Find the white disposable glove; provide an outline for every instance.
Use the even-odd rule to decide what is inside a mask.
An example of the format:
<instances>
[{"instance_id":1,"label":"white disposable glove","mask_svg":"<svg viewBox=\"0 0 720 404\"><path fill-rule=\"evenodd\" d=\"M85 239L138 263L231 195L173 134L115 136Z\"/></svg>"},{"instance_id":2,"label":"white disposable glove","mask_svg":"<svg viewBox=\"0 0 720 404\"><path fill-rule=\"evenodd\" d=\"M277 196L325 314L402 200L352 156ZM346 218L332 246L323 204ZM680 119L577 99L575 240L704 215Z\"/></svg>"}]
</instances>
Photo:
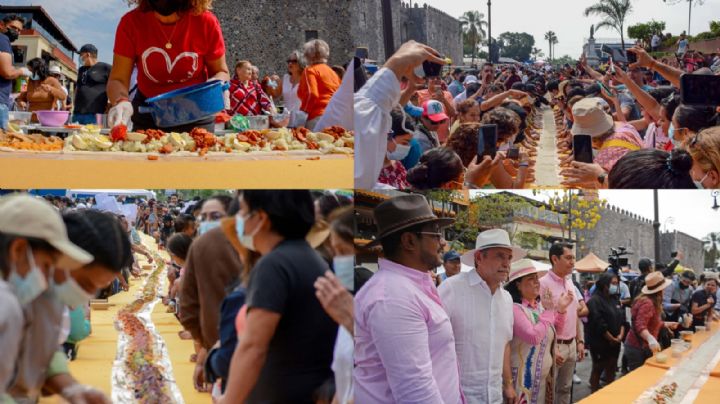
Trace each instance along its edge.
<instances>
[{"instance_id":1,"label":"white disposable glove","mask_svg":"<svg viewBox=\"0 0 720 404\"><path fill-rule=\"evenodd\" d=\"M659 352L661 349L661 347L657 340L651 335L649 335L647 339L648 344L651 351L655 352Z\"/></svg>"},{"instance_id":2,"label":"white disposable glove","mask_svg":"<svg viewBox=\"0 0 720 404\"><path fill-rule=\"evenodd\" d=\"M109 110L108 115L108 124L110 127L114 127L120 124L128 125L133 114L133 109L132 104L128 101L122 101L116 105Z\"/></svg>"},{"instance_id":3,"label":"white disposable glove","mask_svg":"<svg viewBox=\"0 0 720 404\"><path fill-rule=\"evenodd\" d=\"M229 90L225 90L223 93L224 106L225 110L229 110L231 109L230 94Z\"/></svg>"},{"instance_id":4,"label":"white disposable glove","mask_svg":"<svg viewBox=\"0 0 720 404\"><path fill-rule=\"evenodd\" d=\"M21 76L27 77L31 77L32 76L32 72L26 67L22 67L18 69L21 71Z\"/></svg>"}]
</instances>

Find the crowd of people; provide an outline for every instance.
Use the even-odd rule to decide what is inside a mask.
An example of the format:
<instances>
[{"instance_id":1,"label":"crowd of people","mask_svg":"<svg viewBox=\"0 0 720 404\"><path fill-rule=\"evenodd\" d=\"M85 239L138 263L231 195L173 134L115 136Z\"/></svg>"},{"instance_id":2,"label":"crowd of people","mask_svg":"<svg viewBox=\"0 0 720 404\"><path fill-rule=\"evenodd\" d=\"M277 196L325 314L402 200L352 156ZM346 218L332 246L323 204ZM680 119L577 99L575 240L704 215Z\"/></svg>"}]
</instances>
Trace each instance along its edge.
<instances>
[{"instance_id":1,"label":"crowd of people","mask_svg":"<svg viewBox=\"0 0 720 404\"><path fill-rule=\"evenodd\" d=\"M501 229L483 230L477 237L475 248L461 254L446 249L445 230L455 219L436 217L425 197L417 193L392 197L379 204L373 212L377 229L376 238L366 247L383 249L377 272L356 286L355 307L356 326L354 384L357 402L368 403L410 402L475 403L570 403L576 363L585 360L588 350L593 369L588 382L593 392L614 381L619 371L623 374L639 367L655 353L670 346L670 340L684 331L708 328L719 319L718 278L715 272L703 273L696 281L695 272L679 270L683 254L678 252L667 266L643 257L639 262L640 275L626 281L626 272L613 266L581 286L574 277L575 252L571 244L556 242L549 247L550 270L540 269L521 248L512 245L508 233ZM442 264L444 273L435 274ZM461 272L461 264L471 268Z\"/></svg>"},{"instance_id":2,"label":"crowd of people","mask_svg":"<svg viewBox=\"0 0 720 404\"><path fill-rule=\"evenodd\" d=\"M425 62L445 65L437 50L412 41L403 45L355 95L355 121L368 124L357 128L355 178L356 186L363 189L384 188L424 190L436 188L455 189L489 187L504 189L534 187L538 174L535 169L542 136L553 136L558 160L549 162L559 169L558 185L588 188L685 188L720 188L720 106L684 103L681 95L681 75L686 74L710 76L716 74L708 66L690 69L654 58L641 47L626 50L638 60L632 64L608 63L593 68L583 56L576 66L527 66L483 64L479 69L458 68L447 70L445 77L417 77L415 68ZM574 160L573 147L575 135L590 135L592 145L592 163ZM479 153L481 131L487 125L496 125L495 156ZM556 133L543 126L543 116L550 106L554 112Z\"/></svg>"},{"instance_id":3,"label":"crowd of people","mask_svg":"<svg viewBox=\"0 0 720 404\"><path fill-rule=\"evenodd\" d=\"M234 115L251 116L267 116L271 127L293 126L314 129L325 114L331 99L340 87L347 66L329 66L330 48L322 39L311 40L304 44L302 51L294 51L287 58L287 69L282 78L276 73L263 73L248 60L239 60L231 71L226 60L226 48L219 21L211 11L213 0L194 0L182 2L160 2L148 0L133 0L128 2L133 9L123 16L117 28L112 65L98 61L98 48L92 44L83 45L79 51L81 65L73 94L69 93L70 82L64 78L58 66L50 65L43 58L34 58L21 68L14 68L11 43L16 40L27 20L18 14L6 14L0 28L0 81L0 108L20 111L65 110L73 112L69 122L84 124L132 125L135 130L157 128L151 114L139 111L146 99L171 91L214 80L230 83L224 94L225 113L188 125L161 128L167 131L186 131L199 126L214 132L216 119L225 122ZM13 92L13 84L17 78L23 79L22 92ZM172 72L166 64L166 60L174 60ZM334 119L322 128L334 125L339 119ZM107 122L103 122L102 114L107 114Z\"/></svg>"},{"instance_id":4,"label":"crowd of people","mask_svg":"<svg viewBox=\"0 0 720 404\"><path fill-rule=\"evenodd\" d=\"M175 313L182 327L180 337L194 342L195 354L185 360L197 363L192 381L178 379L177 383L193 383L197 391L212 392L215 402L352 402L353 330L352 312L353 232L352 198L331 192L246 190L185 201L176 193L163 200L121 196L115 198L119 204L136 207L136 218L100 210L93 198L37 197L20 193L0 198L0 330L0 339L10 355L0 367L0 398L14 402L34 402L43 394L60 394L71 403L101 403L110 401L103 393L72 378L66 362L82 356L82 340L92 333L89 300L124 293L133 282L141 282L140 256L150 264L155 256L144 237L151 237L170 258L167 267L168 287L161 297L169 312Z\"/></svg>"}]
</instances>

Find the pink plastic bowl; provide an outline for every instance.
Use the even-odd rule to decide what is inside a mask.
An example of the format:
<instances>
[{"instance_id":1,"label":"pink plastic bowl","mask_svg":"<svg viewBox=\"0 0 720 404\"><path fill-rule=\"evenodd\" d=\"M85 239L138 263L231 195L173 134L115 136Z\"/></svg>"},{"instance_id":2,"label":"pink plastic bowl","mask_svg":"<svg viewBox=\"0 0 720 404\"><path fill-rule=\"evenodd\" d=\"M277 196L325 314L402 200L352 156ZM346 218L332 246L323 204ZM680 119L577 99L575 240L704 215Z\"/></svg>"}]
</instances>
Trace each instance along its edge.
<instances>
[{"instance_id":1,"label":"pink plastic bowl","mask_svg":"<svg viewBox=\"0 0 720 404\"><path fill-rule=\"evenodd\" d=\"M39 122L44 126L51 127L59 127L64 125L67 121L69 117L69 111L61 111L41 110L39 111L35 111Z\"/></svg>"}]
</instances>

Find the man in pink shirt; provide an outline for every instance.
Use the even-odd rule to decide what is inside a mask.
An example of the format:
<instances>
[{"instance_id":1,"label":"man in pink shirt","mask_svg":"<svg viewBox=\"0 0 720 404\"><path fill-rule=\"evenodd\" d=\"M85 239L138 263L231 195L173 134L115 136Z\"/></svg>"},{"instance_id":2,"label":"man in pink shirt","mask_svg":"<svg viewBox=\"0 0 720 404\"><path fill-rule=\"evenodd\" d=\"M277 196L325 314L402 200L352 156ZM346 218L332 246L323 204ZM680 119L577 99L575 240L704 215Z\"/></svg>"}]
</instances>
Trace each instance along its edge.
<instances>
[{"instance_id":1,"label":"man in pink shirt","mask_svg":"<svg viewBox=\"0 0 720 404\"><path fill-rule=\"evenodd\" d=\"M563 326L558 329L556 336L556 365L555 404L570 404L572 382L576 362L584 360L584 352L583 328L578 318L578 297L576 296L568 307ZM553 301L556 305L562 294L575 294L576 289L570 278L575 262L575 257L572 245L563 243L555 243L550 248L549 255L552 266L551 270L540 279L540 295L543 296L548 290L552 295Z\"/></svg>"},{"instance_id":2,"label":"man in pink shirt","mask_svg":"<svg viewBox=\"0 0 720 404\"><path fill-rule=\"evenodd\" d=\"M371 244L382 244L384 259L378 260L379 270L355 296L355 367L353 373L356 402L365 404L384 403L463 403L453 330L430 273L442 263L442 253L446 244L443 238L442 228L451 224L453 219L436 217L422 195L403 195L383 202L375 208L374 215L378 230L377 240Z\"/></svg>"}]
</instances>

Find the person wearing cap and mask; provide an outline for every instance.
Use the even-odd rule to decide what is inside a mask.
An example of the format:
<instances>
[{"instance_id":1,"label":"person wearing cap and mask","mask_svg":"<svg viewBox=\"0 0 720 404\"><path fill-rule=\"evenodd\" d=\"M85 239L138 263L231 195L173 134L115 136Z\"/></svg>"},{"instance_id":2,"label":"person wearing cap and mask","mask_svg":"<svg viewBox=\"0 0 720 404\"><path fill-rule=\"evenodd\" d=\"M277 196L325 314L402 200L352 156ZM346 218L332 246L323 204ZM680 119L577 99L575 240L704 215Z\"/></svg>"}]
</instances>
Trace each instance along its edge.
<instances>
[{"instance_id":1,"label":"person wearing cap and mask","mask_svg":"<svg viewBox=\"0 0 720 404\"><path fill-rule=\"evenodd\" d=\"M692 270L687 270L672 279L672 283L663 291L663 307L667 321L682 321L682 316L691 312L691 301L694 291L692 284L696 278L695 274Z\"/></svg>"},{"instance_id":2,"label":"person wearing cap and mask","mask_svg":"<svg viewBox=\"0 0 720 404\"><path fill-rule=\"evenodd\" d=\"M75 97L73 115L73 121L82 124L95 124L97 121L96 114L104 114L107 107L108 100L106 89L110 73L112 66L106 63L98 61L98 49L92 44L84 44L79 51L79 55L82 65L79 69Z\"/></svg>"},{"instance_id":3,"label":"person wearing cap and mask","mask_svg":"<svg viewBox=\"0 0 720 404\"><path fill-rule=\"evenodd\" d=\"M203 366L207 352L219 340L219 318L221 304L227 293L226 288L236 282L242 270L243 265L238 255L220 227L220 221L230 214L234 214L237 208L230 209L232 198L227 195L216 195L204 201L201 208L201 220L198 236L194 239L188 252L180 293L182 297L179 307L179 320L185 329L192 335L197 353L194 380L195 388L199 391L206 391Z\"/></svg>"},{"instance_id":4,"label":"person wearing cap and mask","mask_svg":"<svg viewBox=\"0 0 720 404\"><path fill-rule=\"evenodd\" d=\"M63 84L63 74L61 70L58 66L54 65L48 69L49 76L55 78L61 84L61 88L65 94L66 97L65 102L58 100L56 102L56 110L66 110L66 103L70 103L72 101L68 98L69 93L67 89Z\"/></svg>"},{"instance_id":5,"label":"person wearing cap and mask","mask_svg":"<svg viewBox=\"0 0 720 404\"><path fill-rule=\"evenodd\" d=\"M464 85L459 81L462 77L463 70L459 68L455 68L451 74L452 82L448 86L448 92L450 92L453 97L456 97L464 91Z\"/></svg>"},{"instance_id":6,"label":"person wearing cap and mask","mask_svg":"<svg viewBox=\"0 0 720 404\"><path fill-rule=\"evenodd\" d=\"M108 113L108 124L112 127L121 124L127 125L132 121L134 129L147 129L157 127L150 113L141 113L137 110L147 98L216 79L226 82L230 80L225 54L225 46L220 25L215 15L211 12L212 0L129 0L129 4L136 7L122 17L116 31L113 62L107 87L107 94L111 107ZM214 116L188 125L161 129L169 131L184 132L196 127L203 127L209 130L214 129ZM137 68L137 92L131 103L129 98L130 80L134 68ZM229 108L229 94L225 92L225 105Z\"/></svg>"},{"instance_id":7,"label":"person wearing cap and mask","mask_svg":"<svg viewBox=\"0 0 720 404\"><path fill-rule=\"evenodd\" d=\"M413 194L394 197L378 205L373 213L378 229L377 237L369 246L382 245L384 258L378 260L378 270L355 296L355 367L354 371L355 403L419 402L430 403L463 403L453 329L430 273L442 263L442 253L446 245L442 230L453 223L453 219L436 217L427 201L422 195Z\"/></svg>"},{"instance_id":8,"label":"person wearing cap and mask","mask_svg":"<svg viewBox=\"0 0 720 404\"><path fill-rule=\"evenodd\" d=\"M57 211L48 202L22 194L0 198L0 237L4 247L0 254L3 277L7 275L14 293L22 307L24 324L19 328L22 332L20 344L17 350L7 352L19 352L18 357L11 362L5 357L3 362L14 366L11 370L12 377L9 382L1 385L3 389L7 386L7 394L17 403L35 403L41 395L41 390L60 395L70 403L110 403L104 394L90 387L79 384L68 372L65 354L59 348L58 342L65 305L88 303L90 291L96 291L94 281L102 282L95 273L88 277L72 275L72 281L69 274L95 261L93 256L69 239L66 227ZM1 379L7 367L0 367ZM84 279L80 288L77 279Z\"/></svg>"},{"instance_id":9,"label":"person wearing cap and mask","mask_svg":"<svg viewBox=\"0 0 720 404\"><path fill-rule=\"evenodd\" d=\"M439 128L449 121L449 117L445 112L445 107L437 100L432 99L422 103L422 113L419 124L415 133L415 139L417 139L424 154L428 150L441 146L441 141L438 132Z\"/></svg>"},{"instance_id":10,"label":"person wearing cap and mask","mask_svg":"<svg viewBox=\"0 0 720 404\"><path fill-rule=\"evenodd\" d=\"M475 269L455 276L442 283L438 289L443 304L449 316L455 338L455 347L460 366L461 384L467 403L495 403L507 400L513 402L516 398L511 372L510 342L513 337L513 304L512 297L501 285L507 281L512 262L525 257L525 251L511 245L507 231L500 229L492 229L479 233L476 242L476 248L462 255L461 262ZM488 309L481 310L480 306Z\"/></svg>"},{"instance_id":11,"label":"person wearing cap and mask","mask_svg":"<svg viewBox=\"0 0 720 404\"><path fill-rule=\"evenodd\" d=\"M571 303L572 298L570 294L563 295L556 305L548 294L540 296L539 276L543 271L539 270L531 260L523 259L512 263L508 282L505 288L513 299L513 338L510 345L511 357L511 372L513 376L514 389L517 393L519 402L538 404L552 402L550 392L554 391L555 336L564 324L567 306Z\"/></svg>"},{"instance_id":12,"label":"person wearing cap and mask","mask_svg":"<svg viewBox=\"0 0 720 404\"><path fill-rule=\"evenodd\" d=\"M27 62L27 66L33 73L28 82L26 91L22 91L15 101L22 107L26 107L28 111L49 110L57 110L57 101L64 105L67 95L60 83L56 78L51 76L47 63L41 58L34 58ZM38 118L34 117L35 121Z\"/></svg>"},{"instance_id":13,"label":"person wearing cap and mask","mask_svg":"<svg viewBox=\"0 0 720 404\"><path fill-rule=\"evenodd\" d=\"M238 344L233 355L225 395L218 400L219 404L246 402L251 403L283 402L294 403L311 403L316 390L333 377L331 366L337 329L337 325L326 313L317 298L314 283L330 268L305 239L315 220L313 203L309 190L244 190L237 196L240 208L235 217L235 229L238 240L245 249L259 253L261 257L254 266L247 282L247 301L236 317Z\"/></svg>"},{"instance_id":14,"label":"person wearing cap and mask","mask_svg":"<svg viewBox=\"0 0 720 404\"><path fill-rule=\"evenodd\" d=\"M15 14L5 15L3 20L4 26L2 34L0 37L0 107L8 110L12 108L13 102L10 97L12 90L12 84L14 80L20 77L30 77L33 73L26 67L16 68L13 63L14 55L11 44L18 39L19 34L25 23L24 18Z\"/></svg>"},{"instance_id":15,"label":"person wearing cap and mask","mask_svg":"<svg viewBox=\"0 0 720 404\"><path fill-rule=\"evenodd\" d=\"M392 131L388 134L387 151L383 165L378 180L378 188L383 186L398 189L408 189L410 186L406 178L407 172L401 161L407 156L411 149L410 142L413 137L412 131L407 130L403 124L409 125L405 120L404 112L395 109L391 112L392 120Z\"/></svg>"}]
</instances>

